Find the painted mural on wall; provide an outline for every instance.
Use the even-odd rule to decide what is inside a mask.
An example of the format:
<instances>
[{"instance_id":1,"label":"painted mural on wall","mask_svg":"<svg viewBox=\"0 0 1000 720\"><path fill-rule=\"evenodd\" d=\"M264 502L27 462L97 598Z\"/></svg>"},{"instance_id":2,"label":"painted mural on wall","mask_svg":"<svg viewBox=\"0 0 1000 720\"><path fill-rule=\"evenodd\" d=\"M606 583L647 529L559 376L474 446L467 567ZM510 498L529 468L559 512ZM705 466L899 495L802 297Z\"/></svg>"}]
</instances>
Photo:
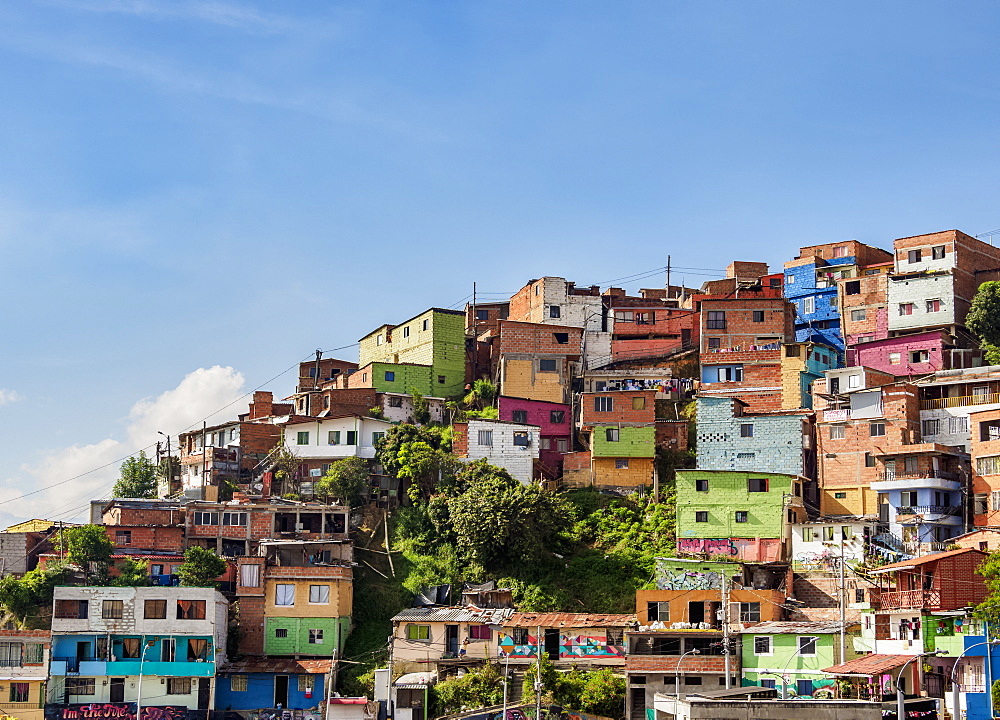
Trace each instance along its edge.
<instances>
[{"instance_id":1,"label":"painted mural on wall","mask_svg":"<svg viewBox=\"0 0 1000 720\"><path fill-rule=\"evenodd\" d=\"M585 634L571 635L560 633L560 643L559 658L586 657L625 657L624 647L608 644L606 634L602 632L594 635ZM515 644L512 636L501 631L498 635L498 641L500 650L510 657L535 657L537 652L539 640L537 636L527 635L527 644Z\"/></svg>"},{"instance_id":2,"label":"painted mural on wall","mask_svg":"<svg viewBox=\"0 0 1000 720\"><path fill-rule=\"evenodd\" d=\"M656 577L657 589L664 590L712 590L721 588L721 574L717 572L706 572L682 569L668 563L668 559L658 558Z\"/></svg>"},{"instance_id":3,"label":"painted mural on wall","mask_svg":"<svg viewBox=\"0 0 1000 720\"><path fill-rule=\"evenodd\" d=\"M46 720L83 720L87 719L100 720L110 719L119 720L136 720L136 703L93 703L52 706L46 707L45 714ZM143 706L140 720L184 720L188 717L189 709L183 706ZM192 715L196 715L199 711L193 711ZM203 715L204 711L199 712Z\"/></svg>"},{"instance_id":4,"label":"painted mural on wall","mask_svg":"<svg viewBox=\"0 0 1000 720\"><path fill-rule=\"evenodd\" d=\"M717 556L726 556L748 562L778 562L782 560L782 540L772 538L724 538L714 539L692 538L678 538L677 543L677 552L682 555Z\"/></svg>"}]
</instances>

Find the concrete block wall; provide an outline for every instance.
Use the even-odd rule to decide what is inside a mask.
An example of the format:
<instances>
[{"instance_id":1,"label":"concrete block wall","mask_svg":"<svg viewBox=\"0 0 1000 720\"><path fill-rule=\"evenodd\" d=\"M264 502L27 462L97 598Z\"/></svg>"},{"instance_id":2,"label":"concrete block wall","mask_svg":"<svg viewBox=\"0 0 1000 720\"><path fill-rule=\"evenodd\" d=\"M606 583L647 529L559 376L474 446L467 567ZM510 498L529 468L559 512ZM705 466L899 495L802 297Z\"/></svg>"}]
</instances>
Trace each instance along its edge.
<instances>
[{"instance_id":1,"label":"concrete block wall","mask_svg":"<svg viewBox=\"0 0 1000 720\"><path fill-rule=\"evenodd\" d=\"M801 486L796 494L795 486L801 482L794 476L769 472L746 471L734 472L696 469L676 471L677 521L677 538L735 538L746 537L783 539L788 536L787 529L790 522L786 512L785 497L801 498ZM749 479L768 479L767 492L749 492ZM735 521L735 511L748 512L748 521L739 523ZM696 480L708 480L708 492L696 490ZM696 512L708 511L708 522L696 522Z\"/></svg>"},{"instance_id":2,"label":"concrete block wall","mask_svg":"<svg viewBox=\"0 0 1000 720\"><path fill-rule=\"evenodd\" d=\"M654 459L644 457L633 457L619 458L594 456L592 467L593 471L592 478L593 484L600 487L629 488L653 485L653 479ZM618 467L623 461L627 463L628 467Z\"/></svg>"},{"instance_id":3,"label":"concrete block wall","mask_svg":"<svg viewBox=\"0 0 1000 720\"><path fill-rule=\"evenodd\" d=\"M513 411L522 411L526 413L527 424L537 426L542 437L568 437L571 433L571 413L570 406L565 403L557 403L504 396L500 396L498 400L499 420L514 422ZM563 420L560 424L552 422L552 412L561 412Z\"/></svg>"},{"instance_id":4,"label":"concrete block wall","mask_svg":"<svg viewBox=\"0 0 1000 720\"><path fill-rule=\"evenodd\" d=\"M956 297L953 277L949 272L924 276L906 276L889 278L887 292L888 326L890 334L922 328L930 328L963 324L971 298L964 300ZM940 301L940 311L928 312L926 301L936 299ZM913 310L911 315L901 315L898 308L902 304L913 304Z\"/></svg>"},{"instance_id":5,"label":"concrete block wall","mask_svg":"<svg viewBox=\"0 0 1000 720\"><path fill-rule=\"evenodd\" d=\"M880 340L888 336L887 302L888 298L888 272L879 272L874 275L865 275L862 269L862 274L857 277L839 279L838 284L838 296L840 300L841 327L843 336L847 345L852 345L864 338L871 340ZM864 310L864 319L854 320L851 312L856 310ZM849 292L847 288L852 287L857 283L858 292Z\"/></svg>"},{"instance_id":6,"label":"concrete block wall","mask_svg":"<svg viewBox=\"0 0 1000 720\"><path fill-rule=\"evenodd\" d=\"M105 524L105 529L109 538L117 549L135 549L148 550L166 553L182 553L186 548L185 535L183 527L134 526L130 525L126 526Z\"/></svg>"},{"instance_id":7,"label":"concrete block wall","mask_svg":"<svg viewBox=\"0 0 1000 720\"><path fill-rule=\"evenodd\" d=\"M656 430L653 424L645 426L620 426L612 424L604 425L594 425L591 436L592 451L594 458L623 458L627 457L644 458L651 458L655 457L656 439ZM618 441L609 441L607 430L618 430Z\"/></svg>"},{"instance_id":8,"label":"concrete block wall","mask_svg":"<svg viewBox=\"0 0 1000 720\"><path fill-rule=\"evenodd\" d=\"M519 322L512 320L508 320L500 322L500 353L505 354L527 354L535 356L550 355L565 357L578 358L582 351L583 332L581 328L565 325ZM566 343L560 343L555 336L564 334L568 336Z\"/></svg>"},{"instance_id":9,"label":"concrete block wall","mask_svg":"<svg viewBox=\"0 0 1000 720\"><path fill-rule=\"evenodd\" d=\"M264 636L264 650L267 655L301 655L331 657L334 647L341 651L350 629L350 617L320 617L305 618L293 617L269 617L265 619ZM322 642L309 643L310 630L322 630ZM285 631L285 637L279 637L278 629Z\"/></svg>"},{"instance_id":10,"label":"concrete block wall","mask_svg":"<svg viewBox=\"0 0 1000 720\"><path fill-rule=\"evenodd\" d=\"M884 339L857 345L849 351L852 364L861 365L903 377L931 373L946 368L945 348L949 343L950 335L943 331L934 330L929 332ZM926 350L928 354L927 362L912 362L911 353Z\"/></svg>"},{"instance_id":11,"label":"concrete block wall","mask_svg":"<svg viewBox=\"0 0 1000 720\"><path fill-rule=\"evenodd\" d=\"M539 360L530 355L514 354L503 356L500 366L500 387L504 395L557 403L568 403L570 396L571 369L569 361L564 358L556 358L557 372L540 372Z\"/></svg>"},{"instance_id":12,"label":"concrete block wall","mask_svg":"<svg viewBox=\"0 0 1000 720\"><path fill-rule=\"evenodd\" d=\"M773 472L806 476L807 471L804 455L804 435L808 444L812 445L812 428L807 415L798 412L786 415L736 415L737 400L729 398L710 398L702 397L697 400L697 464L700 469L715 470L751 470L764 467ZM752 437L741 437L742 426L751 426Z\"/></svg>"},{"instance_id":13,"label":"concrete block wall","mask_svg":"<svg viewBox=\"0 0 1000 720\"><path fill-rule=\"evenodd\" d=\"M740 297L723 299L707 298L700 301L700 337L702 354L710 352L709 339L714 338L718 340L721 348L733 348L761 344L758 339L762 337L771 337L780 342L791 341L794 331L794 306L783 298ZM709 312L725 312L725 328L709 328ZM763 312L763 321L757 322L753 321L754 311Z\"/></svg>"},{"instance_id":14,"label":"concrete block wall","mask_svg":"<svg viewBox=\"0 0 1000 720\"><path fill-rule=\"evenodd\" d=\"M540 427L536 426L474 419L467 422L468 439L464 459L470 462L481 459L485 459L492 464L504 468L516 479L525 484L530 484L533 474L534 462L539 456ZM527 432L529 437L529 447L514 445L514 432ZM482 445L478 443L480 431L492 431L492 445Z\"/></svg>"}]
</instances>

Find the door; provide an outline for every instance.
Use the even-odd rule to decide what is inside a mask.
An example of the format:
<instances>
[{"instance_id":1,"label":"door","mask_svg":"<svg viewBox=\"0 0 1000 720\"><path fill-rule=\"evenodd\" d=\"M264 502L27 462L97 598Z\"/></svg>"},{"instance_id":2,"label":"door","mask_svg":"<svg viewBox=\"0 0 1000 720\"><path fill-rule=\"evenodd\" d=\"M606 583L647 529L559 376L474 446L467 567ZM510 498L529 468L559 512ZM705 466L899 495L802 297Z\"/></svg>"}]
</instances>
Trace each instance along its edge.
<instances>
[{"instance_id":1,"label":"door","mask_svg":"<svg viewBox=\"0 0 1000 720\"><path fill-rule=\"evenodd\" d=\"M125 677L110 677L109 696L109 702L114 703L124 703Z\"/></svg>"},{"instance_id":2,"label":"door","mask_svg":"<svg viewBox=\"0 0 1000 720\"><path fill-rule=\"evenodd\" d=\"M688 616L688 622L692 624L697 624L705 621L705 612L704 603L701 601L689 601Z\"/></svg>"},{"instance_id":3,"label":"door","mask_svg":"<svg viewBox=\"0 0 1000 720\"><path fill-rule=\"evenodd\" d=\"M287 707L288 689L289 676L285 675L276 675L274 678L274 707Z\"/></svg>"},{"instance_id":4,"label":"door","mask_svg":"<svg viewBox=\"0 0 1000 720\"><path fill-rule=\"evenodd\" d=\"M211 685L211 678L206 677L202 677L197 679L198 685L198 710L206 710L210 708ZM287 676L283 676L285 680L286 696L287 694Z\"/></svg>"},{"instance_id":5,"label":"door","mask_svg":"<svg viewBox=\"0 0 1000 720\"><path fill-rule=\"evenodd\" d=\"M560 653L560 641L559 630L550 628L545 630L544 639L546 655L552 660L558 660Z\"/></svg>"},{"instance_id":6,"label":"door","mask_svg":"<svg viewBox=\"0 0 1000 720\"><path fill-rule=\"evenodd\" d=\"M458 641L459 627L458 625L446 625L445 651L454 657L458 656L459 645Z\"/></svg>"},{"instance_id":7,"label":"door","mask_svg":"<svg viewBox=\"0 0 1000 720\"><path fill-rule=\"evenodd\" d=\"M691 347L691 330L688 328L681 328L681 338L682 348L687 348Z\"/></svg>"},{"instance_id":8,"label":"door","mask_svg":"<svg viewBox=\"0 0 1000 720\"><path fill-rule=\"evenodd\" d=\"M884 478L887 482L895 479L896 464L894 459L887 459L884 464Z\"/></svg>"}]
</instances>

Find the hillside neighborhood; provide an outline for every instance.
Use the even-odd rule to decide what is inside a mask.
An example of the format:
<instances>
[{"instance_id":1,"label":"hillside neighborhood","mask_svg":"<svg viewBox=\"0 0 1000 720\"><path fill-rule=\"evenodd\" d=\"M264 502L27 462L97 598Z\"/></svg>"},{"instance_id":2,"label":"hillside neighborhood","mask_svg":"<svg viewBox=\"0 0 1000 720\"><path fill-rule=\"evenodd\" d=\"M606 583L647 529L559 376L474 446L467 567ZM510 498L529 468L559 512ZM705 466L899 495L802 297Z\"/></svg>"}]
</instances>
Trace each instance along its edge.
<instances>
[{"instance_id":1,"label":"hillside neighborhood","mask_svg":"<svg viewBox=\"0 0 1000 720\"><path fill-rule=\"evenodd\" d=\"M1000 290L1000 247L954 230L896 239L879 248L852 240L799 248L781 269L754 260L732 260L724 278L687 288L667 271L663 284L629 295L621 287L580 286L557 275L531 279L507 300L471 301L464 309L402 308L359 340L357 358L316 357L300 364L295 385L280 393L261 389L227 421L195 427L126 462L113 496L92 499L88 523L66 524L39 517L0 532L0 718L63 720L82 718L302 720L540 720L540 715L581 720L993 718L1000 709L1000 547Z\"/></svg>"}]
</instances>

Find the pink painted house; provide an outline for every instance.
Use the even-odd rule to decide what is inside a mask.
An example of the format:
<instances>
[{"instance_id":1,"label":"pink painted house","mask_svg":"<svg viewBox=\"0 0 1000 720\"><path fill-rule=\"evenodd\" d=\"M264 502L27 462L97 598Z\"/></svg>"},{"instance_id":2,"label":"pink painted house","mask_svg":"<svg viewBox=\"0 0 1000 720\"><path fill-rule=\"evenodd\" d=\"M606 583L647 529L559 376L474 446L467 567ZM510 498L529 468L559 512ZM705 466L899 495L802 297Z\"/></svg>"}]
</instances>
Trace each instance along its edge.
<instances>
[{"instance_id":1,"label":"pink painted house","mask_svg":"<svg viewBox=\"0 0 1000 720\"><path fill-rule=\"evenodd\" d=\"M562 475L563 454L572 450L571 441L572 418L569 404L504 396L500 396L498 400L499 420L538 426L540 430L539 463L539 474L549 479L556 479Z\"/></svg>"},{"instance_id":2,"label":"pink painted house","mask_svg":"<svg viewBox=\"0 0 1000 720\"><path fill-rule=\"evenodd\" d=\"M858 344L847 349L847 366L866 366L900 377L929 373L944 370L978 366L982 364L982 354L980 350L959 349L954 346L952 337L946 330L936 329L922 333L894 337Z\"/></svg>"}]
</instances>

